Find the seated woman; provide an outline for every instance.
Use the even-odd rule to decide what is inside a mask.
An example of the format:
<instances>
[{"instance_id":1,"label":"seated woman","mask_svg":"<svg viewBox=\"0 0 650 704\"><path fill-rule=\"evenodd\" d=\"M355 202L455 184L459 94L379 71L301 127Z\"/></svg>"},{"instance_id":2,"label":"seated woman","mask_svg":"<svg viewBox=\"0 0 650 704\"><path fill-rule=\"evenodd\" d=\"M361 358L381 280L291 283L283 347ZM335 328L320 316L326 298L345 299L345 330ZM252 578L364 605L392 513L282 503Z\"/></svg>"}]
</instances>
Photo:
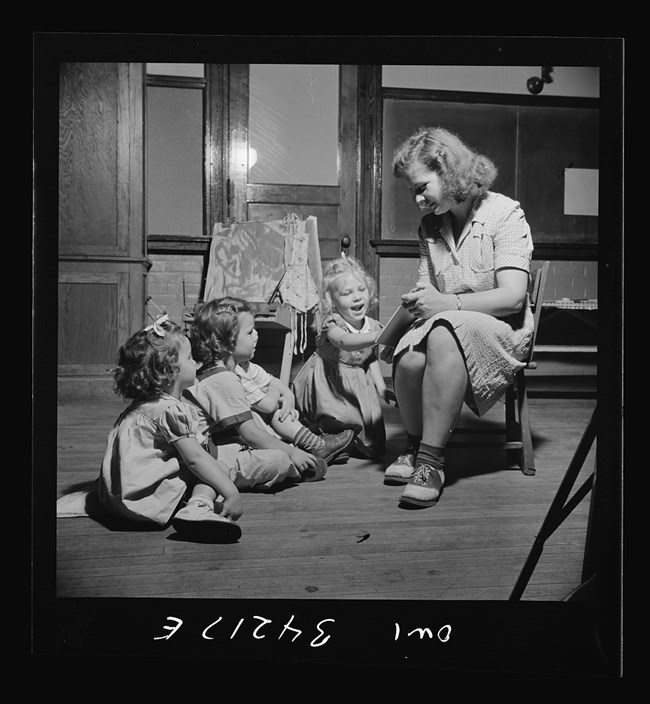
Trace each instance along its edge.
<instances>
[{"instance_id":1,"label":"seated woman","mask_svg":"<svg viewBox=\"0 0 650 704\"><path fill-rule=\"evenodd\" d=\"M406 485L399 503L424 507L436 504L444 486L444 449L465 402L478 417L486 413L500 398L524 364L533 333L533 318L527 295L528 277L533 247L529 226L518 202L490 190L498 171L490 159L473 151L455 135L441 128L424 128L417 131L394 152L393 173L405 180L419 209L430 211L421 220L419 231L420 260L417 285L401 298L403 303L416 318L395 347L392 355L394 388L407 435L406 450L385 471L384 483Z\"/></svg>"}]
</instances>

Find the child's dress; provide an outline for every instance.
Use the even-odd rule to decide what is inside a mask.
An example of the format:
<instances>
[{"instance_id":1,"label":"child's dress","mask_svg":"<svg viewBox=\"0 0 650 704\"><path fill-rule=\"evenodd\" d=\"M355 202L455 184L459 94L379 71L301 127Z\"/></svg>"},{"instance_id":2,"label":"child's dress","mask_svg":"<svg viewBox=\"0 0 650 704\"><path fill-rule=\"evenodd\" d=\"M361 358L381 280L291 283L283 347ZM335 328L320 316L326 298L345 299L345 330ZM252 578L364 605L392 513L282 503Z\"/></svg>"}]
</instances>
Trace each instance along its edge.
<instances>
[{"instance_id":1,"label":"child's dress","mask_svg":"<svg viewBox=\"0 0 650 704\"><path fill-rule=\"evenodd\" d=\"M327 337L328 332L334 325L346 332L378 332L382 327L379 322L367 316L362 330L356 331L338 314L332 313L324 321L316 338L316 349L296 376L292 385L297 408L307 424L317 424L324 433L335 433L347 428L353 428L358 434L351 447L366 457L373 458L384 454L386 437L383 414L378 395L368 366L377 359L377 345L355 351L344 351L332 344Z\"/></svg>"},{"instance_id":2,"label":"child's dress","mask_svg":"<svg viewBox=\"0 0 650 704\"><path fill-rule=\"evenodd\" d=\"M174 444L177 440L188 437L195 437L200 441L198 417L193 408L170 395L164 394L159 398L151 401L131 403L118 418L109 434L97 486L99 501L108 511L128 519L143 522L149 521L160 526L165 526L190 487L197 481L182 462ZM224 465L223 470L229 475L228 468Z\"/></svg>"}]
</instances>

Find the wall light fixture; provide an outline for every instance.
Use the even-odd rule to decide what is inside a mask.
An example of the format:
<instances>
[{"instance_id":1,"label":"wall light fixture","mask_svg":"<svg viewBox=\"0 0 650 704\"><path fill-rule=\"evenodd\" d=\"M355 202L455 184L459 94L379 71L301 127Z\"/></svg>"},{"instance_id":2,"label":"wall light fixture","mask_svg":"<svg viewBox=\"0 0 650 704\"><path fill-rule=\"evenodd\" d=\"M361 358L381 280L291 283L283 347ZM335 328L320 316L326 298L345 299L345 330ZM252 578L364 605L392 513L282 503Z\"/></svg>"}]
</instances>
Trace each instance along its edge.
<instances>
[{"instance_id":1,"label":"wall light fixture","mask_svg":"<svg viewBox=\"0 0 650 704\"><path fill-rule=\"evenodd\" d=\"M532 94L536 95L542 92L545 83L552 83L553 79L550 75L553 70L553 66L541 66L541 77L534 76L528 79L526 83L528 91Z\"/></svg>"}]
</instances>

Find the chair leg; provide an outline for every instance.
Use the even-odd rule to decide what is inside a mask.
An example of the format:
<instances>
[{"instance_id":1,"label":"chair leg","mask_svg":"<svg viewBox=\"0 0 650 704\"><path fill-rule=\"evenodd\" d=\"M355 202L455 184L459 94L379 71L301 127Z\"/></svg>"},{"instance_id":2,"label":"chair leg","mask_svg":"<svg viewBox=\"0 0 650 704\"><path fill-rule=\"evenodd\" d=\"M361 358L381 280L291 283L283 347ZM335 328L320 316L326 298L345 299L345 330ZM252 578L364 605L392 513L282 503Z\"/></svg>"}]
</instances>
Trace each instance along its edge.
<instances>
[{"instance_id":1,"label":"chair leg","mask_svg":"<svg viewBox=\"0 0 650 704\"><path fill-rule=\"evenodd\" d=\"M280 379L284 384L288 386L290 382L290 377L292 368L293 354L293 336L291 330L287 330L284 341L281 366Z\"/></svg>"},{"instance_id":2,"label":"chair leg","mask_svg":"<svg viewBox=\"0 0 650 704\"><path fill-rule=\"evenodd\" d=\"M526 475L534 475L536 471L535 466L532 439L525 374L522 370L516 377L519 424L520 428L522 445L521 454L521 471Z\"/></svg>"},{"instance_id":3,"label":"chair leg","mask_svg":"<svg viewBox=\"0 0 650 704\"><path fill-rule=\"evenodd\" d=\"M516 397L515 382L506 389L505 400L505 441L511 443L520 441L519 427L516 419L515 410ZM520 450L508 449L506 452L508 466L521 465Z\"/></svg>"},{"instance_id":4,"label":"chair leg","mask_svg":"<svg viewBox=\"0 0 650 704\"><path fill-rule=\"evenodd\" d=\"M513 383L506 389L505 400L505 433L506 441L510 442L518 440L517 425L515 415L515 403L516 395L513 381Z\"/></svg>"}]
</instances>

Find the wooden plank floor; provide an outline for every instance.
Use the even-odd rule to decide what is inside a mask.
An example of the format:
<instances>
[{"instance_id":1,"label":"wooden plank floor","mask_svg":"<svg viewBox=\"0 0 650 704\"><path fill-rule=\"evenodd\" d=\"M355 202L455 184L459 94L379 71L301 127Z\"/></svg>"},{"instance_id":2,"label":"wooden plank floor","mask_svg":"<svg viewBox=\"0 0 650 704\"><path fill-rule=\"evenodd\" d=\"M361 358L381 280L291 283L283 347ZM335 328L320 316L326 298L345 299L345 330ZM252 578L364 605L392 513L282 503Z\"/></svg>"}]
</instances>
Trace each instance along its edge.
<instances>
[{"instance_id":1,"label":"wooden plank floor","mask_svg":"<svg viewBox=\"0 0 650 704\"><path fill-rule=\"evenodd\" d=\"M330 468L325 481L292 486L273 494L244 493L243 535L236 544L210 545L179 541L173 530L137 532L113 531L88 517L57 519L56 592L58 597L113 597L267 599L324 599L507 600L594 409L595 399L530 399L538 474L528 477L508 467L502 451L464 447L447 451L448 482L439 505L425 510L398 509L399 488L382 485L384 463L356 459ZM58 405L57 462L57 495L97 476L108 431L124 403L113 398L97 403L63 402ZM544 550L521 600L561 601L580 585L590 494L579 504L545 544ZM402 448L403 430L398 412L393 406L385 408L388 437L387 463L392 460ZM502 422L504 407L500 403L481 420L464 410L461 424L483 427ZM594 469L595 443L576 483L576 489Z\"/></svg>"}]
</instances>

